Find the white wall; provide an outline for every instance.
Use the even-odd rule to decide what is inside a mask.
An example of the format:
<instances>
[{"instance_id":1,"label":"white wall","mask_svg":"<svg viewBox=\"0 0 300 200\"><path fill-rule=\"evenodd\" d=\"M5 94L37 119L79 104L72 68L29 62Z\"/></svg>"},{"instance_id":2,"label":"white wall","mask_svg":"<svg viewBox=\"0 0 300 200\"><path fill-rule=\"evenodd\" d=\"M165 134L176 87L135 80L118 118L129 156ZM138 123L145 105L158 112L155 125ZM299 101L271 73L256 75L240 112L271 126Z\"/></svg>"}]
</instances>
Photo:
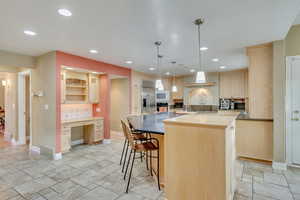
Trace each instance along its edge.
<instances>
[{"instance_id":1,"label":"white wall","mask_svg":"<svg viewBox=\"0 0 300 200\"><path fill-rule=\"evenodd\" d=\"M34 57L20 54L9 52L4 51L0 50L0 66L8 66L14 68L12 67L17 67L34 68L35 66L35 59Z\"/></svg>"},{"instance_id":2,"label":"white wall","mask_svg":"<svg viewBox=\"0 0 300 200\"><path fill-rule=\"evenodd\" d=\"M42 91L44 96L40 97L34 96L32 99L32 145L40 147L42 152L49 153L54 153L55 149L56 141L56 52L51 52L37 58L36 68L32 70L32 78L31 85L33 94ZM45 108L47 105L48 109Z\"/></svg>"}]
</instances>

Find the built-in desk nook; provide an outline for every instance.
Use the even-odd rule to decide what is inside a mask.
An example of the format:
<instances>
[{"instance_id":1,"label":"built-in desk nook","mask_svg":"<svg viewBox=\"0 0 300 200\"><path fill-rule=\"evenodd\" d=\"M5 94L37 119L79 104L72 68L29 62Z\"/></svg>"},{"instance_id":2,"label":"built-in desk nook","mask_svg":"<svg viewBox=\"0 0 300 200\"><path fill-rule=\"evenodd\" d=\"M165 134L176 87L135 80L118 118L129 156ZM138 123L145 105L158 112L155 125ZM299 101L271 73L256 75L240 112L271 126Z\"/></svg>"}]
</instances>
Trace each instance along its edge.
<instances>
[{"instance_id":1,"label":"built-in desk nook","mask_svg":"<svg viewBox=\"0 0 300 200\"><path fill-rule=\"evenodd\" d=\"M103 128L103 118L101 117L91 117L93 118L80 119L63 121L62 124L62 132L61 139L62 151L63 153L68 152L71 148L71 142L72 128L77 127L83 126L84 128L84 132L83 136L84 144L93 144L101 141L104 139Z\"/></svg>"}]
</instances>

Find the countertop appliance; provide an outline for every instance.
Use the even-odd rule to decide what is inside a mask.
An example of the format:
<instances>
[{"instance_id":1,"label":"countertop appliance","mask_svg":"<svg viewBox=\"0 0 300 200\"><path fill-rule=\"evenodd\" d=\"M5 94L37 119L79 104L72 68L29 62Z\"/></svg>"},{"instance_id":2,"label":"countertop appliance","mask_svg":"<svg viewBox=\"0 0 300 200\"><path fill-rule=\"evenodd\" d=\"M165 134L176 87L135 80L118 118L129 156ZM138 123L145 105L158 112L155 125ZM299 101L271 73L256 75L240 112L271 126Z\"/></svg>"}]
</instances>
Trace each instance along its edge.
<instances>
[{"instance_id":1,"label":"countertop appliance","mask_svg":"<svg viewBox=\"0 0 300 200\"><path fill-rule=\"evenodd\" d=\"M229 110L231 107L231 99L228 99L220 98L219 103L219 109L222 110Z\"/></svg>"},{"instance_id":2,"label":"countertop appliance","mask_svg":"<svg viewBox=\"0 0 300 200\"><path fill-rule=\"evenodd\" d=\"M231 102L231 109L236 110L245 110L245 99L233 99Z\"/></svg>"}]
</instances>

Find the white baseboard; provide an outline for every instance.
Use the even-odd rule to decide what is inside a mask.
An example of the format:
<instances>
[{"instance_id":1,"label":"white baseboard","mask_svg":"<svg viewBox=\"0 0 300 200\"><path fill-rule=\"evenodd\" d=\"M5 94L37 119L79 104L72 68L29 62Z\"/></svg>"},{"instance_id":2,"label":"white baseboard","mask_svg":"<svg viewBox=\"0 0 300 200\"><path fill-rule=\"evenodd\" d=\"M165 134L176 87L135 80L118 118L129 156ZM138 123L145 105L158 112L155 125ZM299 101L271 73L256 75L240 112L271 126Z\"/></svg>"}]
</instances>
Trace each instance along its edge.
<instances>
[{"instance_id":1,"label":"white baseboard","mask_svg":"<svg viewBox=\"0 0 300 200\"><path fill-rule=\"evenodd\" d=\"M85 143L84 142L84 140L82 139L78 140L75 140L71 142L71 145L77 145Z\"/></svg>"},{"instance_id":2,"label":"white baseboard","mask_svg":"<svg viewBox=\"0 0 300 200\"><path fill-rule=\"evenodd\" d=\"M40 148L37 146L32 146L34 145L30 146L30 151L40 154Z\"/></svg>"},{"instance_id":3,"label":"white baseboard","mask_svg":"<svg viewBox=\"0 0 300 200\"><path fill-rule=\"evenodd\" d=\"M103 139L103 142L101 143L106 144L111 144L111 139Z\"/></svg>"},{"instance_id":4,"label":"white baseboard","mask_svg":"<svg viewBox=\"0 0 300 200\"><path fill-rule=\"evenodd\" d=\"M15 146L16 145L22 145L24 143L20 143L20 142L15 140L15 138L12 138L11 140L11 144Z\"/></svg>"},{"instance_id":5,"label":"white baseboard","mask_svg":"<svg viewBox=\"0 0 300 200\"><path fill-rule=\"evenodd\" d=\"M62 159L62 153L55 153L54 152L53 157L54 160L58 160Z\"/></svg>"},{"instance_id":6,"label":"white baseboard","mask_svg":"<svg viewBox=\"0 0 300 200\"><path fill-rule=\"evenodd\" d=\"M278 170L287 170L287 163L277 162L273 162L272 164L272 168Z\"/></svg>"}]
</instances>

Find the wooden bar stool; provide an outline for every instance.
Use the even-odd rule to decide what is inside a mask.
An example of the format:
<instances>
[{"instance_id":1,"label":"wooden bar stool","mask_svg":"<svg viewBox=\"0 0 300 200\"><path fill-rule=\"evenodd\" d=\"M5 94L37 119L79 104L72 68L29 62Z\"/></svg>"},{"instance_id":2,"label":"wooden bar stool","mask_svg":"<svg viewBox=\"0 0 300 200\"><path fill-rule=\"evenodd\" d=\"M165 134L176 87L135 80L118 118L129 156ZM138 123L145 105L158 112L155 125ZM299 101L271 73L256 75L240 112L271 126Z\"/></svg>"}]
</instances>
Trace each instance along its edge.
<instances>
[{"instance_id":1,"label":"wooden bar stool","mask_svg":"<svg viewBox=\"0 0 300 200\"><path fill-rule=\"evenodd\" d=\"M130 153L127 164L124 176L124 180L125 180L130 163L131 161L131 167L129 173L128 181L127 184L126 189L126 193L128 193L129 186L132 174L133 167L135 159L137 159L136 154L137 153L142 153L146 154L147 159L146 163L148 163L148 159L150 159L150 163L153 163L152 162L152 158L156 158L157 160L157 169L156 173L153 168L152 170L152 165L150 164L150 171L152 176L152 171L156 174L157 178L158 188L160 190L159 168L159 141L155 138L147 138L147 141L143 142L144 143L139 143L135 140L133 135L129 126L122 121L122 127L124 131L125 137L126 137L131 148ZM153 151L157 152L157 156L152 156L152 152L155 152ZM133 154L132 163L131 160L132 154ZM150 153L150 156L147 154Z\"/></svg>"},{"instance_id":2,"label":"wooden bar stool","mask_svg":"<svg viewBox=\"0 0 300 200\"><path fill-rule=\"evenodd\" d=\"M122 161L123 161L122 172L124 172L124 169L125 165L128 152L129 145L128 140L125 134L124 129L123 127L123 133L125 138L123 147L121 156L120 161L120 165L122 165ZM139 141L141 143L147 140L147 139L142 133L138 132L133 132L133 137L135 141ZM122 128L125 123L123 120L121 120ZM141 162L143 158L142 152L141 155Z\"/></svg>"}]
</instances>

